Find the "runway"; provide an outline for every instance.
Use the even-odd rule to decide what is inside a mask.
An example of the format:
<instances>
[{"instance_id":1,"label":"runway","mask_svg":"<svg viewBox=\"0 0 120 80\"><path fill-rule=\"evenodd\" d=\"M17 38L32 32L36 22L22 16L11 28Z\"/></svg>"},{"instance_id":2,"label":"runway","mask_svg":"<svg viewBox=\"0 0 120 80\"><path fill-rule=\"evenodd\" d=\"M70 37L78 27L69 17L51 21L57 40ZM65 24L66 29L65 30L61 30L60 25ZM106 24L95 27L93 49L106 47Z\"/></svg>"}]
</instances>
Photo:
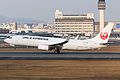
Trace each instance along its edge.
<instances>
[{"instance_id":1,"label":"runway","mask_svg":"<svg viewBox=\"0 0 120 80\"><path fill-rule=\"evenodd\" d=\"M120 52L114 52L116 53L112 52L63 52L60 54L55 54L51 52L0 52L0 60L115 60L113 59L118 60L120 59Z\"/></svg>"}]
</instances>

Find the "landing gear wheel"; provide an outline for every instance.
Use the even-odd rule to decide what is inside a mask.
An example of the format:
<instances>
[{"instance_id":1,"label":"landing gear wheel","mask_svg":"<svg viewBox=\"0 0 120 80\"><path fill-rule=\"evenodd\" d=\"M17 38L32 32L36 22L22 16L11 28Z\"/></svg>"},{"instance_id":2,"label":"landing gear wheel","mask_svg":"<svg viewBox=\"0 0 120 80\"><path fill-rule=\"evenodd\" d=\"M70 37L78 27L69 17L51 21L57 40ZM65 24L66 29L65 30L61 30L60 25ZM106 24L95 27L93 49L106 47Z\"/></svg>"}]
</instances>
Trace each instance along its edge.
<instances>
[{"instance_id":1,"label":"landing gear wheel","mask_svg":"<svg viewBox=\"0 0 120 80\"><path fill-rule=\"evenodd\" d=\"M61 53L60 52L60 50L57 50L57 54Z\"/></svg>"},{"instance_id":2,"label":"landing gear wheel","mask_svg":"<svg viewBox=\"0 0 120 80\"><path fill-rule=\"evenodd\" d=\"M60 51L57 47L54 52L55 53L59 54L60 52Z\"/></svg>"}]
</instances>

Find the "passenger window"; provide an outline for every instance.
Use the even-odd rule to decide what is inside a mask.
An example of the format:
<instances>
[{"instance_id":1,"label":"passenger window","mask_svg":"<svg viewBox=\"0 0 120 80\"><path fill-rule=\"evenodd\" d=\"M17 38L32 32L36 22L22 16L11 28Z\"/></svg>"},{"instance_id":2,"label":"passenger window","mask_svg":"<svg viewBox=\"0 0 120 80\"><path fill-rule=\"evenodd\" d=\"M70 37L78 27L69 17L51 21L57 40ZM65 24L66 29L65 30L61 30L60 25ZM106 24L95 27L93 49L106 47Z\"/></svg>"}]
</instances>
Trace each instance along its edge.
<instances>
[{"instance_id":1,"label":"passenger window","mask_svg":"<svg viewBox=\"0 0 120 80\"><path fill-rule=\"evenodd\" d=\"M29 39L29 37L23 37L23 39Z\"/></svg>"}]
</instances>

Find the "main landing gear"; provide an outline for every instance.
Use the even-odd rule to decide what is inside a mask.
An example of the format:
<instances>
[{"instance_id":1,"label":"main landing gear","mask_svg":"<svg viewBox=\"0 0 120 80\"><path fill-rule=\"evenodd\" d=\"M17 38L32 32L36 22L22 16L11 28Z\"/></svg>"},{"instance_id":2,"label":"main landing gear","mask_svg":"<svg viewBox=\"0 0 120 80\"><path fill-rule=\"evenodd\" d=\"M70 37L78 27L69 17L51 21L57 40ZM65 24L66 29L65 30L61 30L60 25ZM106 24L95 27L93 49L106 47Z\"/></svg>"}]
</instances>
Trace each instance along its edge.
<instances>
[{"instance_id":1,"label":"main landing gear","mask_svg":"<svg viewBox=\"0 0 120 80\"><path fill-rule=\"evenodd\" d=\"M59 48L55 48L54 54L55 53L59 54L60 53L60 49Z\"/></svg>"}]
</instances>

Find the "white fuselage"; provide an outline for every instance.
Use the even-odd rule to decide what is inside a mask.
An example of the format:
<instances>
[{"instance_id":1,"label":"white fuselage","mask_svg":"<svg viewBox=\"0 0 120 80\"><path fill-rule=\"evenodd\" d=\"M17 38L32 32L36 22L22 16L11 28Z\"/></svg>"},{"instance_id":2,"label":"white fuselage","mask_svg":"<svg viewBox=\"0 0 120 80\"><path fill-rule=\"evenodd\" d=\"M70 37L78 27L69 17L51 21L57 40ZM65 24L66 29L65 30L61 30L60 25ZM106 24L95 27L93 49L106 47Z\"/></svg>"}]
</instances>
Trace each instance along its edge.
<instances>
[{"instance_id":1,"label":"white fuselage","mask_svg":"<svg viewBox=\"0 0 120 80\"><path fill-rule=\"evenodd\" d=\"M38 47L40 45L49 45L47 46L60 43L65 41L66 39L61 38L47 37L32 36L24 36L18 35L16 36L11 37L13 38L9 38L5 39L5 43L6 42L13 45L19 45L30 46L34 46ZM92 41L91 39L81 40L70 39L67 43L63 44L63 45L62 49L71 50L86 50L99 48L103 47L107 47L105 45L101 45L98 43L95 42L97 41Z\"/></svg>"}]
</instances>

